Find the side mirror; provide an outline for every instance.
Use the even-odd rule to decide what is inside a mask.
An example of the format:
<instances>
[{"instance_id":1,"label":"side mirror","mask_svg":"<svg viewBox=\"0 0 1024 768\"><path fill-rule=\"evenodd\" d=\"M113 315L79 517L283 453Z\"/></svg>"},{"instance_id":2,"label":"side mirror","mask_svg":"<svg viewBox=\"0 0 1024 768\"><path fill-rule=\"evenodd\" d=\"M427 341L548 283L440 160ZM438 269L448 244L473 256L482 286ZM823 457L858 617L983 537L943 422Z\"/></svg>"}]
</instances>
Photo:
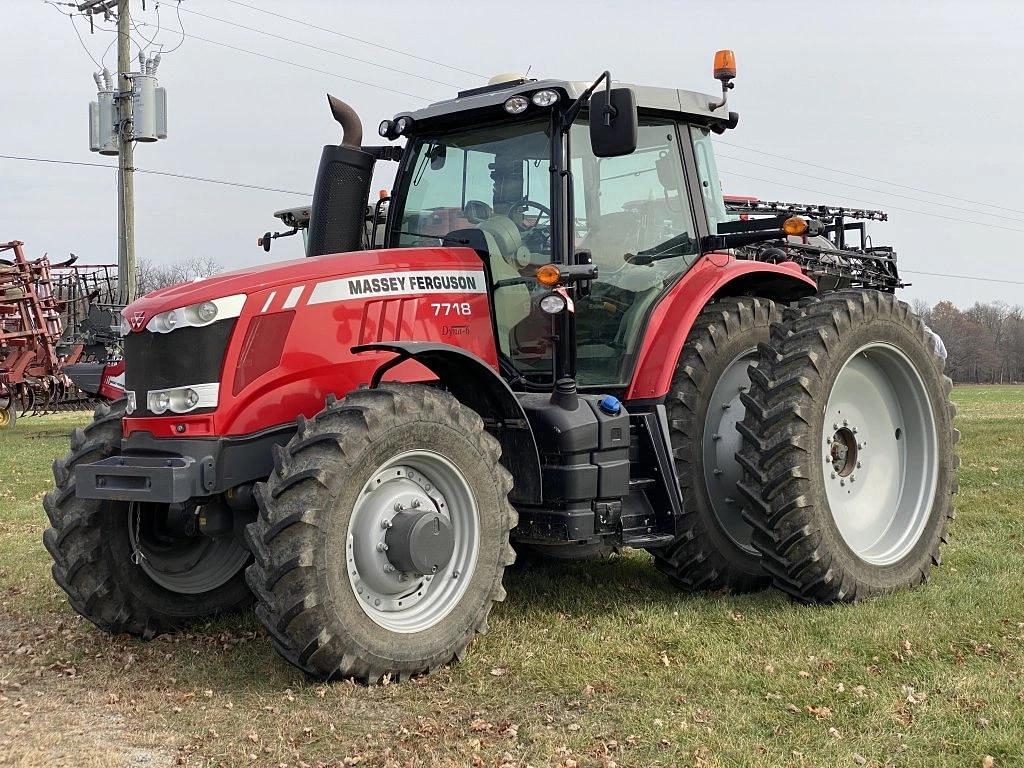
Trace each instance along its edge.
<instances>
[{"instance_id":1,"label":"side mirror","mask_svg":"<svg viewBox=\"0 0 1024 768\"><path fill-rule=\"evenodd\" d=\"M590 96L589 107L589 128L592 151L596 157L615 157L631 154L637 148L638 119L634 92L628 88L615 88L596 91Z\"/></svg>"}]
</instances>

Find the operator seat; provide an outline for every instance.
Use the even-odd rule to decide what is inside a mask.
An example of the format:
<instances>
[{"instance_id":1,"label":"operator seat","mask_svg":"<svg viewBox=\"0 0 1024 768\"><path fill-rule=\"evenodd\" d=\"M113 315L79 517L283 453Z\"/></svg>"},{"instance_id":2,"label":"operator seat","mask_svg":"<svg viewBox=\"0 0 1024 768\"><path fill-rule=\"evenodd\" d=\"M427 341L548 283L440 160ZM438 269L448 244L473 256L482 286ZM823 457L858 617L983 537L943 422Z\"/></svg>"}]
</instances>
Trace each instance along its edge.
<instances>
[{"instance_id":1,"label":"operator seat","mask_svg":"<svg viewBox=\"0 0 1024 768\"><path fill-rule=\"evenodd\" d=\"M523 244L520 231L508 216L494 215L472 226L482 232L487 247L492 278L495 283L521 277L518 268L529 264L530 254ZM502 286L496 290L492 299L495 313L500 350L507 355L511 355L511 345L510 334L513 327L529 316L531 303L529 288L524 284Z\"/></svg>"}]
</instances>

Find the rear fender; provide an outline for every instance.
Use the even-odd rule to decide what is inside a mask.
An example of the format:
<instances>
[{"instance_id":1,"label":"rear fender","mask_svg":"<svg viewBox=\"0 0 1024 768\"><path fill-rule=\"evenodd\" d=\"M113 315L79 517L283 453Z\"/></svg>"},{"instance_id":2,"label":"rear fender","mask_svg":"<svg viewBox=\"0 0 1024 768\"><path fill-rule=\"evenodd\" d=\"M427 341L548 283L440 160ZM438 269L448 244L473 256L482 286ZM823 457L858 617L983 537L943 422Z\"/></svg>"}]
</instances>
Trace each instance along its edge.
<instances>
[{"instance_id":1,"label":"rear fender","mask_svg":"<svg viewBox=\"0 0 1024 768\"><path fill-rule=\"evenodd\" d=\"M442 385L460 401L483 417L486 427L500 442L502 449L501 463L515 479L511 495L513 501L526 504L540 504L542 499L541 471L538 449L523 408L506 382L481 358L460 348L443 343L410 341L373 343L356 346L351 349L353 353L386 351L396 353L395 357L378 367L371 380L371 387L376 387L385 373L392 368L408 360L413 360L435 374Z\"/></svg>"},{"instance_id":2,"label":"rear fender","mask_svg":"<svg viewBox=\"0 0 1024 768\"><path fill-rule=\"evenodd\" d=\"M736 259L726 254L712 253L704 256L663 296L649 318L640 347L633 377L626 392L626 400L660 399L668 394L679 356L696 318L709 302L719 297L751 295L781 301L791 301L817 292L817 285L794 262L772 263Z\"/></svg>"}]
</instances>

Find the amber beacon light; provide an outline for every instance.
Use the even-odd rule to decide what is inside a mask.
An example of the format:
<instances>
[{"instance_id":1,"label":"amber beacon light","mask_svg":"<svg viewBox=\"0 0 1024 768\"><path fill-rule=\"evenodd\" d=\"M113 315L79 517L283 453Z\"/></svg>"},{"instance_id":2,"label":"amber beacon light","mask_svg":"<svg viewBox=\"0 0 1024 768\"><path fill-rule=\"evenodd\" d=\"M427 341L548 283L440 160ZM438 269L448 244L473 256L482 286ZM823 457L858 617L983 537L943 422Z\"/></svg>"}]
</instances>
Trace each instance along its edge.
<instances>
[{"instance_id":1,"label":"amber beacon light","mask_svg":"<svg viewBox=\"0 0 1024 768\"><path fill-rule=\"evenodd\" d=\"M713 75L717 80L725 81L736 77L736 70L735 55L732 50L724 49L716 52L714 59Z\"/></svg>"}]
</instances>

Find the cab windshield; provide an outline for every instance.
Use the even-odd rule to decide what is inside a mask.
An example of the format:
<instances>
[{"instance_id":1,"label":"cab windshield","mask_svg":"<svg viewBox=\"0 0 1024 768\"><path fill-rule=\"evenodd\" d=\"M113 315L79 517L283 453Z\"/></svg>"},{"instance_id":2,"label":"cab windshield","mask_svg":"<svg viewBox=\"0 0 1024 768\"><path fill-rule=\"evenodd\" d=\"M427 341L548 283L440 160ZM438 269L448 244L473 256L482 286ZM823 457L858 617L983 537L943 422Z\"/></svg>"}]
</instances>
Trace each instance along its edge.
<instances>
[{"instance_id":1,"label":"cab windshield","mask_svg":"<svg viewBox=\"0 0 1024 768\"><path fill-rule=\"evenodd\" d=\"M500 351L526 381L540 385L551 384L555 323L539 309L539 300L551 292L533 279L537 267L552 262L550 123L546 120L517 122L416 139L410 166L392 211L390 244L399 247L451 244L448 234L471 227L482 231L495 287L493 300ZM598 159L592 152L585 117L570 129L574 239L577 252L588 251L599 272L588 296L575 298L577 379L582 387L625 385L631 374L644 322L657 299L698 257L698 240L684 180L678 130L673 120L640 119L637 150L628 156Z\"/></svg>"}]
</instances>

